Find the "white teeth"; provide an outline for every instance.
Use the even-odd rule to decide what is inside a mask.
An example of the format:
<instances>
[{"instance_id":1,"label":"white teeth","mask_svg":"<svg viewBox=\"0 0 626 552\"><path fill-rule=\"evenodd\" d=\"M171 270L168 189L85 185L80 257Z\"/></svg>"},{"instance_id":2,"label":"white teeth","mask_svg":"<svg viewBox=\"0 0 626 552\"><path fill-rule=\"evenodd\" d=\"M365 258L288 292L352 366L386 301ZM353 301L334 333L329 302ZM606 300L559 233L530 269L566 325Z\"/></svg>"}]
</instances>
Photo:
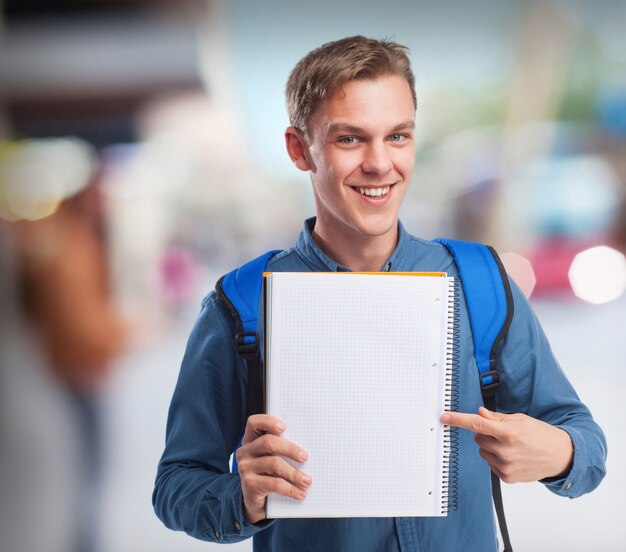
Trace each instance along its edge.
<instances>
[{"instance_id":1,"label":"white teeth","mask_svg":"<svg viewBox=\"0 0 626 552\"><path fill-rule=\"evenodd\" d=\"M388 186L381 188L366 188L356 187L361 194L372 197L380 197L384 196L389 192L390 186Z\"/></svg>"}]
</instances>

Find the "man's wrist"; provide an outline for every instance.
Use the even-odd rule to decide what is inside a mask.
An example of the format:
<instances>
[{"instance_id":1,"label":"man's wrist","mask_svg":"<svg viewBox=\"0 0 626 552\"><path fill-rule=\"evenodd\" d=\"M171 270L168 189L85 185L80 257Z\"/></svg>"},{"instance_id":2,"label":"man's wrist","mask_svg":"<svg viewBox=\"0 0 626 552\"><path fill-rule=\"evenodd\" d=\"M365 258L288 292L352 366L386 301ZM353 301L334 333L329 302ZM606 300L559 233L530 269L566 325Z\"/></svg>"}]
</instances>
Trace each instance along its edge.
<instances>
[{"instance_id":1,"label":"man's wrist","mask_svg":"<svg viewBox=\"0 0 626 552\"><path fill-rule=\"evenodd\" d=\"M574 449L572 440L568 432L560 428L556 428L559 433L559 438L562 443L559 448L560 454L555 456L561 460L555 469L555 474L543 479L543 481L554 481L565 478L569 473L572 467L573 463Z\"/></svg>"},{"instance_id":2,"label":"man's wrist","mask_svg":"<svg viewBox=\"0 0 626 552\"><path fill-rule=\"evenodd\" d=\"M266 518L265 511L266 510L262 509L257 511L251 511L247 506L244 499L243 508L243 513L245 518L247 522L254 525L262 521Z\"/></svg>"}]
</instances>

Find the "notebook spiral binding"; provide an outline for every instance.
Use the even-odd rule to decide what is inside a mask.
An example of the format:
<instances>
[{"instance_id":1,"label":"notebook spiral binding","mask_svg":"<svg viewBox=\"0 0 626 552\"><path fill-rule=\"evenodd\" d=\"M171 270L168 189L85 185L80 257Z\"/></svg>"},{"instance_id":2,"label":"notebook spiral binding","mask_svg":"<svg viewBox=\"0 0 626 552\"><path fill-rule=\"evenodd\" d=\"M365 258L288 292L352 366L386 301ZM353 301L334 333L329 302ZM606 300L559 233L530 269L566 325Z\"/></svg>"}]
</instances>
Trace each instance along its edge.
<instances>
[{"instance_id":1,"label":"notebook spiral binding","mask_svg":"<svg viewBox=\"0 0 626 552\"><path fill-rule=\"evenodd\" d=\"M458 410L459 403L459 282L455 279L450 279L450 295L452 299L448 308L447 321L447 334L450 341L446 354L445 400L444 404L445 410L452 411ZM453 428L449 426L444 426L444 474L442 490L442 514L446 514L451 511L456 511L458 507L458 481L459 463L458 459L459 443L458 428Z\"/></svg>"}]
</instances>

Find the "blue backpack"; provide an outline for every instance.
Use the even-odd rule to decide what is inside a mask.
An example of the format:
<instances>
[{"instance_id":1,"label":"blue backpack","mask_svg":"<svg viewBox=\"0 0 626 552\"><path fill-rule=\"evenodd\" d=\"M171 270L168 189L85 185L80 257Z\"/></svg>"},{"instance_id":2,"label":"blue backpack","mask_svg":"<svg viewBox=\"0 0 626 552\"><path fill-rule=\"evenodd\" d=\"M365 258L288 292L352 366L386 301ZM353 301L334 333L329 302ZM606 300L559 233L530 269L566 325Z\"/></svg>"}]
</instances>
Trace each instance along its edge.
<instances>
[{"instance_id":1,"label":"blue backpack","mask_svg":"<svg viewBox=\"0 0 626 552\"><path fill-rule=\"evenodd\" d=\"M497 353L513 318L513 301L509 281L501 261L493 248L479 243L447 239L435 239L450 251L457 266L468 309L483 401L486 408L496 411L495 394L501 382L496 364ZM272 250L228 273L219 280L216 286L218 295L232 315L235 325L235 339L238 352L247 365L248 377L247 416L263 412L262 371L257 323L258 309L262 286L262 275L270 258L281 251ZM492 470L491 477L493 498L504 546L504 552L512 552L503 509L500 480ZM234 453L232 472L238 471Z\"/></svg>"}]
</instances>

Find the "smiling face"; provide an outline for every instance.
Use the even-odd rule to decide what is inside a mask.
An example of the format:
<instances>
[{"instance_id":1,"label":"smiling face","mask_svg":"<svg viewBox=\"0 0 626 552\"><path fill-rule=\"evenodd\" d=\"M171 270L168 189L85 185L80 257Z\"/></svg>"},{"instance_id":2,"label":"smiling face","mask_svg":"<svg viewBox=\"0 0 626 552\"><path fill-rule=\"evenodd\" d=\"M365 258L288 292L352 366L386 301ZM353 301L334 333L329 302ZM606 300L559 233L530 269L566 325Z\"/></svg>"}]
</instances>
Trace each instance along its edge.
<instances>
[{"instance_id":1,"label":"smiling face","mask_svg":"<svg viewBox=\"0 0 626 552\"><path fill-rule=\"evenodd\" d=\"M355 80L347 82L319 105L309 120L305 135L291 126L286 133L287 147L292 159L300 169L310 171L317 212L315 231L324 242L343 243L345 247L370 244L376 241L388 243L393 250L397 237L397 224L398 212L411 177L414 163L414 104L411 90L405 79L399 76L387 76L369 80Z\"/></svg>"}]
</instances>

